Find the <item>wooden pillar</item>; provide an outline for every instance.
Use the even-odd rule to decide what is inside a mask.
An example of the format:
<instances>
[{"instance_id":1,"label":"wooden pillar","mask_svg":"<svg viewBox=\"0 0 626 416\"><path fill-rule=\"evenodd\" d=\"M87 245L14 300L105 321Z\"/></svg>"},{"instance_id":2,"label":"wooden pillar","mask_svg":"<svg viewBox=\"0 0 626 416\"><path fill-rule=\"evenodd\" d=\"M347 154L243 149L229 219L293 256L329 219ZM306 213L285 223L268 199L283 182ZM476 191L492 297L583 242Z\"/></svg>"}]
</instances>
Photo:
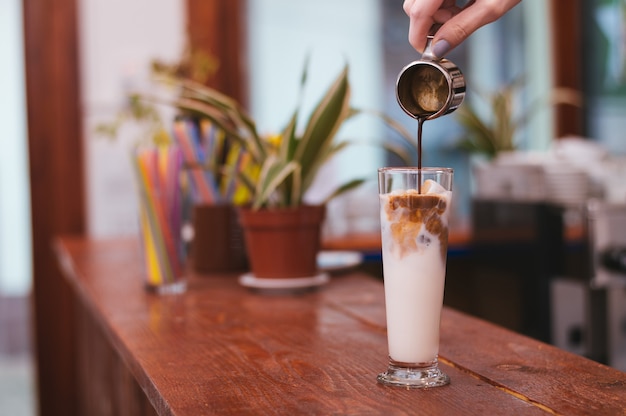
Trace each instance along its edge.
<instances>
[{"instance_id":1,"label":"wooden pillar","mask_svg":"<svg viewBox=\"0 0 626 416\"><path fill-rule=\"evenodd\" d=\"M31 195L33 273L34 342L40 415L75 415L76 372L73 358L74 330L73 306L70 291L58 268L52 245L54 236L61 234L82 234L85 229L83 166L78 58L76 0L23 0L25 68Z\"/></svg>"},{"instance_id":2,"label":"wooden pillar","mask_svg":"<svg viewBox=\"0 0 626 416\"><path fill-rule=\"evenodd\" d=\"M581 18L582 0L551 0L551 19L552 47L554 58L553 78L555 87L564 87L573 89L582 93L583 89L583 76L582 53L583 49L581 31ZM570 135L584 136L584 116L583 109L569 104L560 104L555 107L555 137L558 138Z\"/></svg>"},{"instance_id":3,"label":"wooden pillar","mask_svg":"<svg viewBox=\"0 0 626 416\"><path fill-rule=\"evenodd\" d=\"M40 415L78 415L76 343L74 307L69 289L59 270L52 246L54 236L62 234L85 234L86 222L80 81L77 0L23 0L25 65L32 216L33 252L33 337L37 372L36 376ZM188 33L191 46L211 53L220 61L219 71L211 82L212 86L236 98L245 105L247 93L242 63L244 54L243 17L245 0L188 0Z\"/></svg>"},{"instance_id":4,"label":"wooden pillar","mask_svg":"<svg viewBox=\"0 0 626 416\"><path fill-rule=\"evenodd\" d=\"M246 72L244 66L246 49L245 34L245 0L187 0L188 41L191 48L210 54L219 60L219 66L217 74L207 83L212 87L236 99L245 106L248 98L248 87L246 81Z\"/></svg>"}]
</instances>

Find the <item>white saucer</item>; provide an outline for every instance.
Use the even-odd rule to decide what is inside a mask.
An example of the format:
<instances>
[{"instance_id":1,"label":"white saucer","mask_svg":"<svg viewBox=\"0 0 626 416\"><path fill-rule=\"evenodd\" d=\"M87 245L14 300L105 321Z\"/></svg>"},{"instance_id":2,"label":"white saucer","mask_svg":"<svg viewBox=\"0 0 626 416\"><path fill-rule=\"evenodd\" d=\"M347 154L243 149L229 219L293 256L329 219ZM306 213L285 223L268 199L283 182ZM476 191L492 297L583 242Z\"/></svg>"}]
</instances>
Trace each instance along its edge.
<instances>
[{"instance_id":1,"label":"white saucer","mask_svg":"<svg viewBox=\"0 0 626 416\"><path fill-rule=\"evenodd\" d=\"M271 290L284 290L307 289L324 285L329 282L330 279L328 273L320 273L314 276L297 278L258 278L251 273L247 273L239 277L239 283L243 286L256 289Z\"/></svg>"}]
</instances>

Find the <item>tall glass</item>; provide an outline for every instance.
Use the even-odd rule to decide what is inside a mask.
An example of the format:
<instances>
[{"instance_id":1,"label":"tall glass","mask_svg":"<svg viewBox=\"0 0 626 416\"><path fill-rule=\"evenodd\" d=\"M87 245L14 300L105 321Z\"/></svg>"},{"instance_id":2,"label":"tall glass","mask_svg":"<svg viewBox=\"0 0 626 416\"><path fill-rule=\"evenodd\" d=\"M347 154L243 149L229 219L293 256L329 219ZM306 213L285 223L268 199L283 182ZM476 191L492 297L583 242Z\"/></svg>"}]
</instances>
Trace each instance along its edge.
<instances>
[{"instance_id":1,"label":"tall glass","mask_svg":"<svg viewBox=\"0 0 626 416\"><path fill-rule=\"evenodd\" d=\"M180 176L182 161L180 150L174 146L159 146L136 149L133 155L133 166L135 170L139 194L140 237L144 269L145 286L148 291L160 294L174 294L186 291L186 252L182 236L183 206Z\"/></svg>"},{"instance_id":2,"label":"tall glass","mask_svg":"<svg viewBox=\"0 0 626 416\"><path fill-rule=\"evenodd\" d=\"M452 194L453 170L448 168L380 168L379 173L379 185L382 249L389 358L387 371L378 375L378 381L383 384L408 388L420 388L441 386L449 383L449 377L438 368L438 359L440 319L443 302L447 252L448 222Z\"/></svg>"}]
</instances>

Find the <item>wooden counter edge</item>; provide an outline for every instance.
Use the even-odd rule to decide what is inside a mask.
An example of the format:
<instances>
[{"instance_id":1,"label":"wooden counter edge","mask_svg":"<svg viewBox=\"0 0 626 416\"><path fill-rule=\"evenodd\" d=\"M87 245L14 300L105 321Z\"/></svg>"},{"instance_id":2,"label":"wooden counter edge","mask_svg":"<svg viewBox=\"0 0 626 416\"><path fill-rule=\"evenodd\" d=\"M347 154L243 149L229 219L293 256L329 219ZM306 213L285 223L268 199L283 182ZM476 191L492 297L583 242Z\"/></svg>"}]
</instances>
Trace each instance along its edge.
<instances>
[{"instance_id":1,"label":"wooden counter edge","mask_svg":"<svg viewBox=\"0 0 626 416\"><path fill-rule=\"evenodd\" d=\"M52 248L58 260L66 279L77 293L79 300L90 313L106 336L110 341L112 347L126 365L140 387L144 392L148 400L158 415L168 416L174 414L168 403L164 399L157 388L143 368L133 359L133 355L113 330L111 326L101 314L99 309L92 301L93 297L86 291L85 286L79 283L80 278L71 255L68 248L68 243L82 243L89 240L85 237L76 235L69 235L57 237L53 240Z\"/></svg>"}]
</instances>

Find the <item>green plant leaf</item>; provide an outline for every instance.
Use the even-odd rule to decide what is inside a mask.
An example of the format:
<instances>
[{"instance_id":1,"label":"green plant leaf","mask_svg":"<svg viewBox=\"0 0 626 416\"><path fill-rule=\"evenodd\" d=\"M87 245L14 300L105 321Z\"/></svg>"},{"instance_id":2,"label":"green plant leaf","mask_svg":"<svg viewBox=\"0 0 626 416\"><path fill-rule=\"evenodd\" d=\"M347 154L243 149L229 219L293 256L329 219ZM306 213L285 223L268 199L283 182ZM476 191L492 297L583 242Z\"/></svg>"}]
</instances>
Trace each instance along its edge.
<instances>
[{"instance_id":1,"label":"green plant leaf","mask_svg":"<svg viewBox=\"0 0 626 416\"><path fill-rule=\"evenodd\" d=\"M182 110L189 112L193 115L197 115L207 118L219 128L223 130L228 137L236 141L249 152L255 162L261 164L265 158L266 152L265 145L260 137L256 136L256 131L253 132L248 129L241 129L241 125L234 124L232 119L225 118L223 113L217 108L202 102L183 98L174 100L173 105Z\"/></svg>"},{"instance_id":2,"label":"green plant leaf","mask_svg":"<svg viewBox=\"0 0 626 416\"><path fill-rule=\"evenodd\" d=\"M483 122L471 105L466 105L457 109L457 119L461 125L465 128L465 132L466 136L464 140L473 142L473 148L478 149L482 153L489 155L494 155L496 151L494 140L494 133L490 127Z\"/></svg>"},{"instance_id":3,"label":"green plant leaf","mask_svg":"<svg viewBox=\"0 0 626 416\"><path fill-rule=\"evenodd\" d=\"M262 166L255 192L255 197L253 203L253 209L258 209L264 206L271 206L270 198L274 195L276 191L288 176L292 174L299 175L300 165L294 161L285 162L274 156L270 156ZM288 205L289 201L282 200L278 205ZM277 197L280 198L279 194Z\"/></svg>"},{"instance_id":4,"label":"green plant leaf","mask_svg":"<svg viewBox=\"0 0 626 416\"><path fill-rule=\"evenodd\" d=\"M382 142L382 147L387 151L397 156L407 165L415 164L414 163L417 153L417 149L416 138L409 133L402 125L392 118L382 112L373 110L360 110L359 113L365 113L370 114L382 120L385 125L396 133L397 135L392 136L386 141Z\"/></svg>"},{"instance_id":5,"label":"green plant leaf","mask_svg":"<svg viewBox=\"0 0 626 416\"><path fill-rule=\"evenodd\" d=\"M314 165L319 165L317 159L319 154L324 152L331 144L338 130L350 113L349 101L350 97L350 88L348 80L348 68L347 64L319 102L310 116L303 134L298 144L294 157L300 163L305 184L312 182L311 176L315 173Z\"/></svg>"},{"instance_id":6,"label":"green plant leaf","mask_svg":"<svg viewBox=\"0 0 626 416\"><path fill-rule=\"evenodd\" d=\"M292 160L297 147L298 141L296 134L298 111L296 111L292 116L287 126L283 130L281 134L281 142L280 155L282 159L287 160Z\"/></svg>"},{"instance_id":7,"label":"green plant leaf","mask_svg":"<svg viewBox=\"0 0 626 416\"><path fill-rule=\"evenodd\" d=\"M256 190L257 186L257 179L255 178L250 177L250 175L244 171L238 171L237 173L239 182L251 193L249 194L255 195Z\"/></svg>"},{"instance_id":8,"label":"green plant leaf","mask_svg":"<svg viewBox=\"0 0 626 416\"><path fill-rule=\"evenodd\" d=\"M222 110L225 119L235 126L248 132L256 151L261 157L265 157L265 149L264 144L257 131L255 122L241 107L235 100L213 89L192 81L187 80L182 83L183 90L181 97L206 103L207 105L216 107Z\"/></svg>"},{"instance_id":9,"label":"green plant leaf","mask_svg":"<svg viewBox=\"0 0 626 416\"><path fill-rule=\"evenodd\" d=\"M283 130L281 134L279 156L284 161L289 161L293 159L293 155L297 146L296 126L297 126L298 111L296 110L292 116L289 123ZM285 178L285 183L281 188L285 195L284 196L285 200L291 205L296 201L301 200L302 195L300 195L301 189L301 177L296 178L292 175Z\"/></svg>"},{"instance_id":10,"label":"green plant leaf","mask_svg":"<svg viewBox=\"0 0 626 416\"><path fill-rule=\"evenodd\" d=\"M324 205L334 198L342 194L358 187L364 183L366 179L354 179L342 185L329 194L323 202Z\"/></svg>"},{"instance_id":11,"label":"green plant leaf","mask_svg":"<svg viewBox=\"0 0 626 416\"><path fill-rule=\"evenodd\" d=\"M512 124L513 118L512 114L513 98L511 95L512 90L505 88L501 92L494 94L492 102L492 111L494 118L493 138L495 150L499 151L508 150L512 150L513 144L513 135L515 130Z\"/></svg>"},{"instance_id":12,"label":"green plant leaf","mask_svg":"<svg viewBox=\"0 0 626 416\"><path fill-rule=\"evenodd\" d=\"M337 143L333 143L327 148L320 150L317 156L309 168L308 175L302 179L303 181L302 188L303 192L310 188L316 178L319 171L334 155L342 150L348 146L349 142L345 141Z\"/></svg>"}]
</instances>

